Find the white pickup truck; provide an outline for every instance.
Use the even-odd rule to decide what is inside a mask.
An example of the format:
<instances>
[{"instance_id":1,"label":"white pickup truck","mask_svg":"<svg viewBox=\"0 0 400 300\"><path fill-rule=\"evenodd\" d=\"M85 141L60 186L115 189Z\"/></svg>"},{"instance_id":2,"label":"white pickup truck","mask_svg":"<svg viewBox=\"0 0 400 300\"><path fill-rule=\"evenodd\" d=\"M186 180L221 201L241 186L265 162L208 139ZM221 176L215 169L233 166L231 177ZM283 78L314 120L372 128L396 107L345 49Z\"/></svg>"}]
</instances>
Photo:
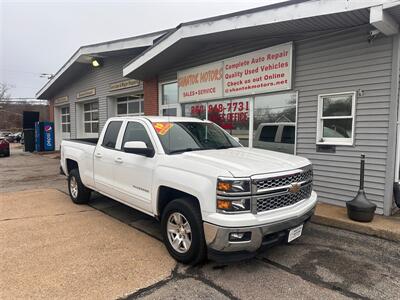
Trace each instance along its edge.
<instances>
[{"instance_id":1,"label":"white pickup truck","mask_svg":"<svg viewBox=\"0 0 400 300\"><path fill-rule=\"evenodd\" d=\"M69 191L72 201L79 204L88 202L92 190L100 193L159 219L165 244L170 254L180 262L194 264L199 263L207 257L218 260L240 259L251 256L259 250L280 242L289 242L301 235L303 226L313 214L318 195L312 190L313 171L310 161L301 157L266 150L245 148L233 137L214 123L193 118L165 117L147 117L116 117L108 120L98 140L65 140L61 146L61 166L68 178Z\"/></svg>"}]
</instances>

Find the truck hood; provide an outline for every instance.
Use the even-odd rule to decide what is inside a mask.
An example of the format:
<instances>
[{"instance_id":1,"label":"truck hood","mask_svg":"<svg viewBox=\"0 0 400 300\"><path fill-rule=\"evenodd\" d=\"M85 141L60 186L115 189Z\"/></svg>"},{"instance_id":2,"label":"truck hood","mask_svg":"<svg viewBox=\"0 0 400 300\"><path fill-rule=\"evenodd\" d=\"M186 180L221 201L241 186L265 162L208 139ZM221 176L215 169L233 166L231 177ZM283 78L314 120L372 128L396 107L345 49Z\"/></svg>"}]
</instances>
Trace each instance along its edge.
<instances>
[{"instance_id":1,"label":"truck hood","mask_svg":"<svg viewBox=\"0 0 400 300\"><path fill-rule=\"evenodd\" d=\"M186 159L193 159L198 163L202 163L230 172L233 177L246 177L258 174L263 174L291 170L303 167L311 163L309 160L302 157L266 150L242 147L234 148L215 150L205 150L190 152L186 152L182 154Z\"/></svg>"}]
</instances>

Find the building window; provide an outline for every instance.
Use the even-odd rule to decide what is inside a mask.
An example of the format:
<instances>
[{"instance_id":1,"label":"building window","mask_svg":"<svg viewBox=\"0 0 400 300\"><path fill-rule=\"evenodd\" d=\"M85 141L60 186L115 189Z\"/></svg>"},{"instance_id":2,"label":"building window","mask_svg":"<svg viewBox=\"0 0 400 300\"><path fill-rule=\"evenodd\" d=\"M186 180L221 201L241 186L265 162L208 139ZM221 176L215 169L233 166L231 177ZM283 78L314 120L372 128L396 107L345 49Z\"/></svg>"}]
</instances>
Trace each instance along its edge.
<instances>
[{"instance_id":1,"label":"building window","mask_svg":"<svg viewBox=\"0 0 400 300\"><path fill-rule=\"evenodd\" d=\"M254 120L253 122L254 130L253 147L258 148L292 154L295 154L296 138L297 97L297 93L279 93L273 94L256 96L254 104Z\"/></svg>"},{"instance_id":2,"label":"building window","mask_svg":"<svg viewBox=\"0 0 400 300\"><path fill-rule=\"evenodd\" d=\"M254 97L253 111L249 103L253 100L247 97L236 99L214 101L183 104L182 109L184 116L193 117L210 120L220 126L232 135L239 138L240 143L246 147L252 144L254 148L259 148L293 154L295 153L296 143L297 94L292 92L290 93L285 93L262 95ZM252 117L254 130L250 133L250 123Z\"/></svg>"},{"instance_id":3,"label":"building window","mask_svg":"<svg viewBox=\"0 0 400 300\"><path fill-rule=\"evenodd\" d=\"M67 106L61 108L61 128L63 133L70 133L70 110L69 106Z\"/></svg>"},{"instance_id":4,"label":"building window","mask_svg":"<svg viewBox=\"0 0 400 300\"><path fill-rule=\"evenodd\" d=\"M117 115L120 116L137 116L144 115L144 104L143 95L133 95L135 96L131 96L121 97L117 98Z\"/></svg>"},{"instance_id":5,"label":"building window","mask_svg":"<svg viewBox=\"0 0 400 300\"><path fill-rule=\"evenodd\" d=\"M180 106L178 102L178 86L176 81L172 82L164 83L160 84L160 100L159 98L160 106L160 112L159 110L160 115L165 116L178 116L181 114L180 111Z\"/></svg>"},{"instance_id":6,"label":"building window","mask_svg":"<svg viewBox=\"0 0 400 300\"><path fill-rule=\"evenodd\" d=\"M84 132L87 133L98 133L99 129L99 119L98 102L92 102L90 103L85 103L84 106Z\"/></svg>"},{"instance_id":7,"label":"building window","mask_svg":"<svg viewBox=\"0 0 400 300\"><path fill-rule=\"evenodd\" d=\"M240 142L243 146L248 146L249 140L249 98L241 98L243 99L221 100L198 103L184 104L183 107L183 115L189 117L195 117L201 119L207 119L217 124L232 135L239 138Z\"/></svg>"},{"instance_id":8,"label":"building window","mask_svg":"<svg viewBox=\"0 0 400 300\"><path fill-rule=\"evenodd\" d=\"M355 92L350 92L346 93L342 93L319 95L318 98L318 113L317 136L317 144L351 145L353 145L354 137L355 106L355 99L356 95Z\"/></svg>"},{"instance_id":9,"label":"building window","mask_svg":"<svg viewBox=\"0 0 400 300\"><path fill-rule=\"evenodd\" d=\"M207 103L192 103L188 104L183 104L183 112L184 116L188 117L192 117L197 118L202 120L207 119Z\"/></svg>"}]
</instances>

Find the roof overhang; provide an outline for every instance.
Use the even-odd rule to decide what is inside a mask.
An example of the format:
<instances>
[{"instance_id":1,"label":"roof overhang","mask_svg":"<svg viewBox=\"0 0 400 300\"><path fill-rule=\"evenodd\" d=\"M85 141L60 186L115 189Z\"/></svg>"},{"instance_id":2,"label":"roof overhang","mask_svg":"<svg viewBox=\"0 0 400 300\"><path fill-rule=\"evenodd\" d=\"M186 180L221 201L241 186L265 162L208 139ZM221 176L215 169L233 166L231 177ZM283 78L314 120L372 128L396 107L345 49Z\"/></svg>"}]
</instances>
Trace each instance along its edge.
<instances>
[{"instance_id":1,"label":"roof overhang","mask_svg":"<svg viewBox=\"0 0 400 300\"><path fill-rule=\"evenodd\" d=\"M56 90L62 86L62 82L66 82L84 69L88 67L94 57L104 57L116 55L130 55L135 56L139 54L149 47L153 45L154 41L169 31L165 30L138 36L100 43L83 46L78 49L70 58L57 72L36 94L36 99L48 99Z\"/></svg>"},{"instance_id":2,"label":"roof overhang","mask_svg":"<svg viewBox=\"0 0 400 300\"><path fill-rule=\"evenodd\" d=\"M138 79L147 79L156 75L180 60L185 55L190 55L197 46L206 44L241 40L271 36L299 33L309 30L320 31L332 29L344 29L344 27L352 27L360 25L369 24L382 29L384 34L396 32L396 26L399 22L399 16L390 15L387 11L397 9L400 5L400 1L388 0L337 0L333 1L315 0L295 0L235 13L182 24L158 40L154 45L143 52L126 65L123 70L123 76ZM370 24L370 7L374 7L372 11L374 16Z\"/></svg>"}]
</instances>

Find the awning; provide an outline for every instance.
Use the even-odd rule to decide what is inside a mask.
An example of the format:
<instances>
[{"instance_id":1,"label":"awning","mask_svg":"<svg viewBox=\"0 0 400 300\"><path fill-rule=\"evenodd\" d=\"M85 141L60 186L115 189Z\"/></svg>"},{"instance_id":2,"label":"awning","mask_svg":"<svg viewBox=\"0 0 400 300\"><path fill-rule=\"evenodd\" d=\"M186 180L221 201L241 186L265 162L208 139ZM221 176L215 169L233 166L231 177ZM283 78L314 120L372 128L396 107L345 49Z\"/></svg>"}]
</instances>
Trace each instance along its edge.
<instances>
[{"instance_id":1,"label":"awning","mask_svg":"<svg viewBox=\"0 0 400 300\"><path fill-rule=\"evenodd\" d=\"M388 0L338 1L326 1L318 0L304 1L286 2L192 22L183 23L158 40L154 45L143 52L126 65L123 70L123 76L142 80L152 78L161 72L169 69L175 65L184 57L189 55L201 46L226 42L234 42L260 38L287 36L293 41L300 36L304 39L304 34L315 35L363 25L370 24L385 34L391 34L398 33L399 14L400 1Z\"/></svg>"},{"instance_id":2,"label":"awning","mask_svg":"<svg viewBox=\"0 0 400 300\"><path fill-rule=\"evenodd\" d=\"M73 80L76 76L86 69L88 69L93 58L98 57L106 57L116 55L129 55L133 57L137 56L146 49L153 45L155 40L165 34L168 30L122 39L84 46L80 47L62 67L58 71L36 94L36 99L47 99L51 98L53 94Z\"/></svg>"}]
</instances>

